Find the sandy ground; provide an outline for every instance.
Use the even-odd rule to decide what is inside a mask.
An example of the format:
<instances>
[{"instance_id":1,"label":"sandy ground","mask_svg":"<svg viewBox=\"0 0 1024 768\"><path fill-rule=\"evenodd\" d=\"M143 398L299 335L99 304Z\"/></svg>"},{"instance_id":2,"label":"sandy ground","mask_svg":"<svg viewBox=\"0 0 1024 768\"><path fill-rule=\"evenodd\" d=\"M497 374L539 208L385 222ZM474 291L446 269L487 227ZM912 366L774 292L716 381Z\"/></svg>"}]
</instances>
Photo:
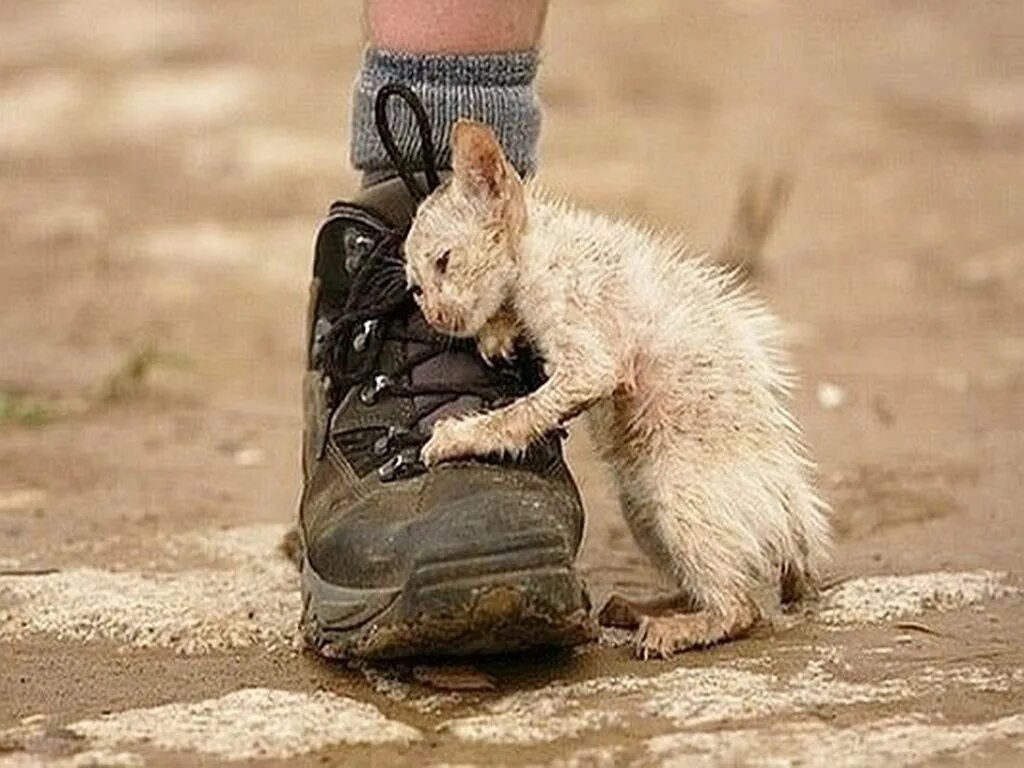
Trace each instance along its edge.
<instances>
[{"instance_id":1,"label":"sandy ground","mask_svg":"<svg viewBox=\"0 0 1024 768\"><path fill-rule=\"evenodd\" d=\"M787 323L804 381L796 399L839 530L835 575L847 579L811 611L733 644L666 662L635 662L614 632L578 651L480 661L463 671L413 664L378 667L327 663L298 649L296 577L274 547L294 514L298 483L299 395L304 302L313 230L326 204L356 181L346 166L347 92L361 50L354 3L167 0L6 0L0 8L0 711L0 765L168 764L263 759L275 764L416 765L1017 765L1024 761L1024 612L1019 590L1024 543L1024 48L1024 16L1018 3L770 2L556 2L550 21L542 89L547 108L542 163L547 184L593 207L686 231L698 247L720 243L745 169L786 169L798 179L790 207L769 250L762 286ZM615 588L640 594L655 587L616 513L602 470L577 435L570 456L588 503L589 527L583 561L598 600Z\"/></svg>"}]
</instances>

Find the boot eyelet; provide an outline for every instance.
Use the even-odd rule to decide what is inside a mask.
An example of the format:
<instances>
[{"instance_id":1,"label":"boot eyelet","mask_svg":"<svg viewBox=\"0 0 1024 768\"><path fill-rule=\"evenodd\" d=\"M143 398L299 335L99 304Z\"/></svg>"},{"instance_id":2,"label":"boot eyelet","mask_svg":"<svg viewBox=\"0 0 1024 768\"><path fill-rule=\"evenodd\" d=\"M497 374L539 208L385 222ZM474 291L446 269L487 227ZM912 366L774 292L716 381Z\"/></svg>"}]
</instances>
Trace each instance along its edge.
<instances>
[{"instance_id":1,"label":"boot eyelet","mask_svg":"<svg viewBox=\"0 0 1024 768\"><path fill-rule=\"evenodd\" d=\"M369 320L364 322L360 331L354 338L352 344L353 349L357 352L361 352L365 351L368 345L370 337L375 330L378 324L378 320Z\"/></svg>"},{"instance_id":2,"label":"boot eyelet","mask_svg":"<svg viewBox=\"0 0 1024 768\"><path fill-rule=\"evenodd\" d=\"M376 242L374 238L358 227L350 227L343 233L343 247L345 255L344 264L345 269L350 275L355 273L363 261L374 249Z\"/></svg>"},{"instance_id":3,"label":"boot eyelet","mask_svg":"<svg viewBox=\"0 0 1024 768\"><path fill-rule=\"evenodd\" d=\"M379 395L389 387L391 383L390 379L384 375L376 375L373 380L373 384L364 387L360 393L360 400L365 405L373 405L377 402Z\"/></svg>"},{"instance_id":4,"label":"boot eyelet","mask_svg":"<svg viewBox=\"0 0 1024 768\"><path fill-rule=\"evenodd\" d=\"M379 467L377 471L379 479L383 482L387 482L408 477L417 474L417 469L423 465L419 464L418 453L403 452L395 455L387 462Z\"/></svg>"},{"instance_id":5,"label":"boot eyelet","mask_svg":"<svg viewBox=\"0 0 1024 768\"><path fill-rule=\"evenodd\" d=\"M409 463L407 458L401 454L397 454L384 464L378 468L378 476L384 482L389 482L404 475L408 470Z\"/></svg>"}]
</instances>

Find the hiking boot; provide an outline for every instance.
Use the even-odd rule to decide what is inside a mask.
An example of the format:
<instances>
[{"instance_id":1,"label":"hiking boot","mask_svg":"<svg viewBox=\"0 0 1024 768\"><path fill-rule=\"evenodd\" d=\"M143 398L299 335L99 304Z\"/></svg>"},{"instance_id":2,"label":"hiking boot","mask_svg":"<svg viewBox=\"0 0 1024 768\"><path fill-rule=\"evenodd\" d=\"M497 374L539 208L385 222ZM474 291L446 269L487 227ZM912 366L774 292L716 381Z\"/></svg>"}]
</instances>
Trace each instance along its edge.
<instances>
[{"instance_id":1,"label":"hiking boot","mask_svg":"<svg viewBox=\"0 0 1024 768\"><path fill-rule=\"evenodd\" d=\"M491 367L480 358L473 343L438 336L426 325L407 289L401 246L416 206L399 178L366 188L355 201L335 203L317 235L309 314L308 364L304 384L304 484L300 507L302 626L307 641L326 657L374 657L499 652L549 645L571 645L590 639L595 631L588 597L574 564L582 538L583 514L578 492L563 460L560 434L550 435L517 460L492 457L443 464L427 471L418 454L437 418L500 406L534 389L543 380L539 362L523 349L514 361Z\"/></svg>"}]
</instances>

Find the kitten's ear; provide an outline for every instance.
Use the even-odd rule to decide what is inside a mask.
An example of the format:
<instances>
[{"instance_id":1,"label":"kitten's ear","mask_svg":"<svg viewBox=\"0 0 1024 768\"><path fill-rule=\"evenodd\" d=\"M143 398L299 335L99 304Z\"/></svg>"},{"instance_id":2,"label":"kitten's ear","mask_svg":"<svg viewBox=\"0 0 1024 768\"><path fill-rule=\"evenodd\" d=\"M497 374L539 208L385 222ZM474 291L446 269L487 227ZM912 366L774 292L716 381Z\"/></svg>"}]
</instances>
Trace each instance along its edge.
<instances>
[{"instance_id":1,"label":"kitten's ear","mask_svg":"<svg viewBox=\"0 0 1024 768\"><path fill-rule=\"evenodd\" d=\"M489 202L499 202L508 198L515 186L522 183L506 158L492 130L484 124L460 118L452 127L450 141L452 152L454 179L468 192Z\"/></svg>"},{"instance_id":2,"label":"kitten's ear","mask_svg":"<svg viewBox=\"0 0 1024 768\"><path fill-rule=\"evenodd\" d=\"M453 173L455 181L468 195L482 203L491 214L496 214L505 232L517 235L525 228L526 214L524 185L515 168L510 164L492 130L484 124L461 118L453 125L450 138L453 160Z\"/></svg>"}]
</instances>

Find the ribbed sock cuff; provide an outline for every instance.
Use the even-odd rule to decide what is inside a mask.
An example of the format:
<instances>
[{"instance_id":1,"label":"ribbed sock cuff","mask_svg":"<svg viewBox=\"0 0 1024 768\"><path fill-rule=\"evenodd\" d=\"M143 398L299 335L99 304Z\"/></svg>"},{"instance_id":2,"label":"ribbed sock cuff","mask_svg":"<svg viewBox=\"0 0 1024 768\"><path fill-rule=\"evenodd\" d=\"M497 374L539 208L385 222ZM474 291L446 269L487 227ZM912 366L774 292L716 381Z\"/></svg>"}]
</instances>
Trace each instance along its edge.
<instances>
[{"instance_id":1,"label":"ribbed sock cuff","mask_svg":"<svg viewBox=\"0 0 1024 768\"><path fill-rule=\"evenodd\" d=\"M510 161L524 175L535 172L537 143L540 129L540 108L534 85L539 59L535 51L466 55L444 54L410 54L368 47L362 69L355 83L352 104L351 160L354 167L364 172L364 180L371 181L391 175L392 165L378 137L374 123L374 100L380 87L395 82L406 84L422 99L431 123L433 139L438 150L438 163L443 168L450 168L451 155L448 139L451 124L461 117L475 119L493 128ZM396 141L404 156L410 159L414 167L422 167L418 134L412 112L396 98L387 107Z\"/></svg>"}]
</instances>

